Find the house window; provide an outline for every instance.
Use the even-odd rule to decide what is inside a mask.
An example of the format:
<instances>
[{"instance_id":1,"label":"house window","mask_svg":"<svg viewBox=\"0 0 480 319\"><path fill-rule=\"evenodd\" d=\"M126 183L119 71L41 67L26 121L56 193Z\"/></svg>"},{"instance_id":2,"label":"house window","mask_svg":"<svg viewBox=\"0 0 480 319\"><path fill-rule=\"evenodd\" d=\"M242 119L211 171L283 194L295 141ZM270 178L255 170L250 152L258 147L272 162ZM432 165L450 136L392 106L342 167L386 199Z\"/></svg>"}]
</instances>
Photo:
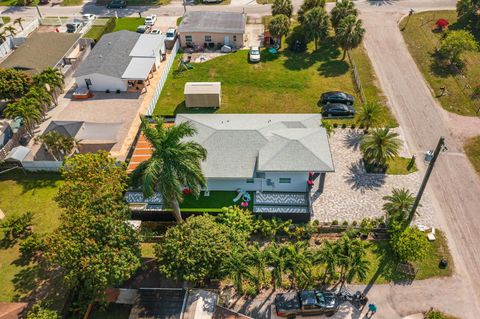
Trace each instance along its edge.
<instances>
[{"instance_id":1,"label":"house window","mask_svg":"<svg viewBox=\"0 0 480 319\"><path fill-rule=\"evenodd\" d=\"M205 42L211 42L212 40L211 41L211 36L209 35L205 35Z\"/></svg>"},{"instance_id":2,"label":"house window","mask_svg":"<svg viewBox=\"0 0 480 319\"><path fill-rule=\"evenodd\" d=\"M193 40L191 35L186 35L185 37L185 41L188 42L192 42Z\"/></svg>"},{"instance_id":3,"label":"house window","mask_svg":"<svg viewBox=\"0 0 480 319\"><path fill-rule=\"evenodd\" d=\"M247 178L246 183L250 184L253 184L254 183L254 179L248 179Z\"/></svg>"},{"instance_id":4,"label":"house window","mask_svg":"<svg viewBox=\"0 0 480 319\"><path fill-rule=\"evenodd\" d=\"M237 36L235 35L233 35L233 41L236 42L237 40Z\"/></svg>"},{"instance_id":5,"label":"house window","mask_svg":"<svg viewBox=\"0 0 480 319\"><path fill-rule=\"evenodd\" d=\"M291 182L291 178L279 178L279 183L284 184L290 184Z\"/></svg>"}]
</instances>

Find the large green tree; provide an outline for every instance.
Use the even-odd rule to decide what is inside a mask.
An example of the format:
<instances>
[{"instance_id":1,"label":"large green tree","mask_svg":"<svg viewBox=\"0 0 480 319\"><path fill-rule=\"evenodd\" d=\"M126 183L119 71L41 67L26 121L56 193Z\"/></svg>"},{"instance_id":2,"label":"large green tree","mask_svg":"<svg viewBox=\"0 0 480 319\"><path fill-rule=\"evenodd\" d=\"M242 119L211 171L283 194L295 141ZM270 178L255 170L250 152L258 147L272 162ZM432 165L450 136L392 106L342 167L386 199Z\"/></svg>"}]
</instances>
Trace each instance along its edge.
<instances>
[{"instance_id":1,"label":"large green tree","mask_svg":"<svg viewBox=\"0 0 480 319\"><path fill-rule=\"evenodd\" d=\"M312 9L315 8L319 7L324 8L325 6L325 0L304 0L303 4L301 6L298 11L298 21L303 24L304 17L307 12Z\"/></svg>"},{"instance_id":2,"label":"large green tree","mask_svg":"<svg viewBox=\"0 0 480 319\"><path fill-rule=\"evenodd\" d=\"M126 177L125 166L117 164L115 160L108 157L106 151L93 154L78 155L66 160L62 173L65 182L60 186L59 193L56 199L60 207L66 208L60 218L60 226L46 240L47 251L45 257L51 267L59 269L63 275L64 283L72 289L74 298L74 309L80 312L84 311L84 307L94 301L103 298L106 288L118 285L131 277L140 266L139 233L127 223L131 213L122 198ZM104 203L98 203L102 198ZM121 169L123 174L117 171Z\"/></svg>"},{"instance_id":3,"label":"large green tree","mask_svg":"<svg viewBox=\"0 0 480 319\"><path fill-rule=\"evenodd\" d=\"M479 46L475 38L469 31L465 30L454 30L452 31L448 31L445 37L442 38L440 42L439 52L453 64L461 64L462 62L461 56L464 52L471 51L477 51Z\"/></svg>"},{"instance_id":4,"label":"large green tree","mask_svg":"<svg viewBox=\"0 0 480 319\"><path fill-rule=\"evenodd\" d=\"M362 20L358 19L355 15L349 15L340 21L335 31L335 37L338 44L343 50L343 55L342 60L344 60L346 56L347 51L359 46L363 39L365 32L365 30L362 25Z\"/></svg>"},{"instance_id":5,"label":"large green tree","mask_svg":"<svg viewBox=\"0 0 480 319\"><path fill-rule=\"evenodd\" d=\"M283 14L289 18L291 18L293 10L293 6L291 0L274 0L274 1L272 5L272 15L274 16L279 14Z\"/></svg>"},{"instance_id":6,"label":"large green tree","mask_svg":"<svg viewBox=\"0 0 480 319\"><path fill-rule=\"evenodd\" d=\"M56 161L62 160L66 157L71 155L72 150L75 148L77 141L72 137L63 135L55 131L51 131L36 138L36 141L43 143L47 150L52 156Z\"/></svg>"},{"instance_id":7,"label":"large green tree","mask_svg":"<svg viewBox=\"0 0 480 319\"><path fill-rule=\"evenodd\" d=\"M175 219L180 223L182 219L179 203L183 201L183 188L186 187L191 191L192 195L198 197L200 193L201 188L206 186L206 181L201 168L201 163L207 158L207 151L199 144L193 141L187 141L186 138L196 135L196 129L188 122L181 123L168 128L164 124L163 120L159 117L155 117L153 127L146 118L141 118L141 131L152 146L153 150L152 156L148 160L141 163L132 174L132 180L133 184L141 184L145 197L151 197L155 192L159 192L162 196L163 202L172 207Z\"/></svg>"},{"instance_id":8,"label":"large green tree","mask_svg":"<svg viewBox=\"0 0 480 319\"><path fill-rule=\"evenodd\" d=\"M459 0L456 5L457 13L460 21L468 26L473 29L476 30L480 29L480 0Z\"/></svg>"},{"instance_id":9,"label":"large green tree","mask_svg":"<svg viewBox=\"0 0 480 319\"><path fill-rule=\"evenodd\" d=\"M351 15L357 16L357 10L352 0L341 0L336 2L335 6L332 8L331 13L331 22L334 29L336 29L341 21L347 17Z\"/></svg>"},{"instance_id":10,"label":"large green tree","mask_svg":"<svg viewBox=\"0 0 480 319\"><path fill-rule=\"evenodd\" d=\"M403 188L393 188L391 195L384 196L383 199L385 202L383 206L383 210L387 213L388 219L392 222L404 223L406 221L415 201L415 197L410 190Z\"/></svg>"},{"instance_id":11,"label":"large green tree","mask_svg":"<svg viewBox=\"0 0 480 319\"><path fill-rule=\"evenodd\" d=\"M388 128L381 129L377 129L368 134L364 136L361 143L360 148L363 154L364 159L370 164L376 165L385 166L389 160L397 156L398 156L400 148L402 144L401 140L398 137L399 135Z\"/></svg>"},{"instance_id":12,"label":"large green tree","mask_svg":"<svg viewBox=\"0 0 480 319\"><path fill-rule=\"evenodd\" d=\"M29 135L32 137L34 136L34 129L36 124L42 121L43 117L41 102L33 98L23 97L17 101L8 103L6 107L3 112L6 117L12 119L18 118L18 117L22 118L23 123Z\"/></svg>"},{"instance_id":13,"label":"large green tree","mask_svg":"<svg viewBox=\"0 0 480 319\"><path fill-rule=\"evenodd\" d=\"M282 14L278 14L273 17L270 21L268 27L268 29L273 38L275 38L280 47L281 46L282 38L282 37L287 35L290 29L290 20L286 15Z\"/></svg>"},{"instance_id":14,"label":"large green tree","mask_svg":"<svg viewBox=\"0 0 480 319\"><path fill-rule=\"evenodd\" d=\"M319 41L321 41L327 38L329 30L329 21L327 13L323 7L316 7L306 12L304 18L302 21L302 26L304 30L308 40L313 40L314 42L315 50L317 50Z\"/></svg>"},{"instance_id":15,"label":"large green tree","mask_svg":"<svg viewBox=\"0 0 480 319\"><path fill-rule=\"evenodd\" d=\"M184 280L199 283L203 282L209 278L220 278L221 274L220 270L224 262L230 255L235 246L242 243L232 243L232 230L226 226L217 222L213 216L209 215L201 215L199 216L193 216L187 219L182 223L168 229L165 236L155 248L155 253L159 266L160 272L167 277L179 280Z\"/></svg>"},{"instance_id":16,"label":"large green tree","mask_svg":"<svg viewBox=\"0 0 480 319\"><path fill-rule=\"evenodd\" d=\"M392 249L399 259L403 262L407 262L420 261L426 257L428 251L428 247L429 243L427 238L425 234L416 228L409 227L405 228L400 225L394 225L392 228L392 232L390 240L390 244Z\"/></svg>"},{"instance_id":17,"label":"large green tree","mask_svg":"<svg viewBox=\"0 0 480 319\"><path fill-rule=\"evenodd\" d=\"M29 88L31 83L31 79L26 73L14 70L15 69L0 69L0 100L5 100L9 101L17 99L23 96L27 92Z\"/></svg>"}]
</instances>

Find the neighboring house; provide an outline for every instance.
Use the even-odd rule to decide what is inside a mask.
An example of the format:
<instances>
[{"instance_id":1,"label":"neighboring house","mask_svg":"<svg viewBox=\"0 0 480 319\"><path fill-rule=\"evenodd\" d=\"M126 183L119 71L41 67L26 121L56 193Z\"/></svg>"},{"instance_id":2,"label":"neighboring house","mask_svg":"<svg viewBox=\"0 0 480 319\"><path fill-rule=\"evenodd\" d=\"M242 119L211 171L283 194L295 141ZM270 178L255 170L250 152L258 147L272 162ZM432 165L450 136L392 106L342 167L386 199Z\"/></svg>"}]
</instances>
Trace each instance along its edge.
<instances>
[{"instance_id":1,"label":"neighboring house","mask_svg":"<svg viewBox=\"0 0 480 319\"><path fill-rule=\"evenodd\" d=\"M0 118L0 149L8 142L13 135L13 131L10 125L10 122L12 121L6 120L1 120Z\"/></svg>"},{"instance_id":2,"label":"neighboring house","mask_svg":"<svg viewBox=\"0 0 480 319\"><path fill-rule=\"evenodd\" d=\"M246 15L242 13L228 12L216 12L190 11L184 15L181 23L178 29L179 33L180 43L182 47L192 46L196 45L208 48L213 48L217 46L227 45L239 48L243 46L246 39L245 33L246 19Z\"/></svg>"},{"instance_id":3,"label":"neighboring house","mask_svg":"<svg viewBox=\"0 0 480 319\"><path fill-rule=\"evenodd\" d=\"M166 52L165 45L165 35L141 34L129 31L123 30L116 32L106 34L99 40L88 56L75 73L74 75L77 86L83 88L88 88L92 91L123 91L140 92L145 91L153 72L157 70Z\"/></svg>"},{"instance_id":4,"label":"neighboring house","mask_svg":"<svg viewBox=\"0 0 480 319\"><path fill-rule=\"evenodd\" d=\"M85 55L89 53L92 40L80 38L80 34L52 32L40 32L36 31L29 35L24 42L20 45L0 64L0 68L12 68L32 74L39 73L49 67L55 67L61 70L64 75L69 76L81 61Z\"/></svg>"}]
</instances>

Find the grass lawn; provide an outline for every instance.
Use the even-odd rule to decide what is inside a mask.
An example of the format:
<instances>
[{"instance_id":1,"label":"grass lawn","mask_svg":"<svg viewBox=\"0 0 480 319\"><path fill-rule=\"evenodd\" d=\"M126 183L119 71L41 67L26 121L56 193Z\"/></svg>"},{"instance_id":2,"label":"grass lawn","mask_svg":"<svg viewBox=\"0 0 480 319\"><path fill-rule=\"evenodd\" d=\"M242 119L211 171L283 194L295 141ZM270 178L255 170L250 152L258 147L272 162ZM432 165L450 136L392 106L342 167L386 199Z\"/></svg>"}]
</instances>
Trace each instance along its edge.
<instances>
[{"instance_id":1,"label":"grass lawn","mask_svg":"<svg viewBox=\"0 0 480 319\"><path fill-rule=\"evenodd\" d=\"M181 203L180 207L188 210L197 210L202 212L206 209L209 209L210 212L221 212L221 208L230 206L235 205L240 205L241 200L234 203L233 200L237 195L238 193L234 191L211 191L209 196L205 196L203 191L197 200L193 195L188 195L184 197L184 201ZM251 211L253 207L254 192L249 192L251 196L250 206L248 207Z\"/></svg>"},{"instance_id":2,"label":"grass lawn","mask_svg":"<svg viewBox=\"0 0 480 319\"><path fill-rule=\"evenodd\" d=\"M480 174L480 135L479 136L469 139L466 143L465 142L464 149L468 157L478 174Z\"/></svg>"},{"instance_id":3,"label":"grass lawn","mask_svg":"<svg viewBox=\"0 0 480 319\"><path fill-rule=\"evenodd\" d=\"M171 0L129 0L128 2L128 6L154 6L165 5L170 4ZM112 0L97 0L95 4L98 6L104 6L110 2Z\"/></svg>"},{"instance_id":4,"label":"grass lawn","mask_svg":"<svg viewBox=\"0 0 480 319\"><path fill-rule=\"evenodd\" d=\"M0 17L2 20L4 24L6 24L10 22L11 20L11 18L7 16L0 16Z\"/></svg>"},{"instance_id":5,"label":"grass lawn","mask_svg":"<svg viewBox=\"0 0 480 319\"><path fill-rule=\"evenodd\" d=\"M407 175L414 172L418 171L418 170L415 163L409 167L410 161L411 163L411 158L399 157L397 157L387 162L388 167L386 173L386 174L393 175Z\"/></svg>"},{"instance_id":6,"label":"grass lawn","mask_svg":"<svg viewBox=\"0 0 480 319\"><path fill-rule=\"evenodd\" d=\"M124 18L120 18L116 19L116 25L113 31L114 32L122 30L127 30L131 31L136 32L138 26L143 25L144 25L145 18L140 18L122 17Z\"/></svg>"},{"instance_id":7,"label":"grass lawn","mask_svg":"<svg viewBox=\"0 0 480 319\"><path fill-rule=\"evenodd\" d=\"M78 6L83 4L83 1L81 0L63 0L62 2L62 6Z\"/></svg>"},{"instance_id":8,"label":"grass lawn","mask_svg":"<svg viewBox=\"0 0 480 319\"><path fill-rule=\"evenodd\" d=\"M386 240L381 241L371 241L367 243L367 258L370 263L370 268L366 280L361 283L365 284L370 283L381 284L403 280L402 274L396 271L396 259ZM415 262L414 265L418 271L415 279L420 280L435 277L451 276L453 272L453 260L450 254L446 238L443 232L436 230L436 240L431 242L425 260L419 262ZM442 257L447 258L449 264L446 269L439 268L439 262Z\"/></svg>"},{"instance_id":9,"label":"grass lawn","mask_svg":"<svg viewBox=\"0 0 480 319\"><path fill-rule=\"evenodd\" d=\"M323 44L317 51L313 52L313 43L306 53L294 53L287 49L281 50L279 54L271 54L266 50L262 50L262 62L255 64L248 63L248 50L242 50L201 63L193 63L194 69L176 74L180 56L175 61L154 112L159 115L172 116L178 113L200 112L186 108L184 102L183 89L186 82L193 81L222 81L222 105L217 112L224 113L316 113L320 111L318 104L320 94L325 91L339 90L354 94L360 102L359 96L355 92L350 66L348 60L341 61L342 54L331 39ZM364 87L369 99L382 101L381 91L376 86L373 71L363 48L355 50L355 58L361 74L365 79ZM385 108L383 124L396 126L396 122L389 111Z\"/></svg>"},{"instance_id":10,"label":"grass lawn","mask_svg":"<svg viewBox=\"0 0 480 319\"><path fill-rule=\"evenodd\" d=\"M83 38L88 38L98 41L104 33L105 31L105 27L103 26L92 26L88 32L83 35Z\"/></svg>"},{"instance_id":11,"label":"grass lawn","mask_svg":"<svg viewBox=\"0 0 480 319\"><path fill-rule=\"evenodd\" d=\"M16 0L3 0L5 1L0 1L0 6L24 6L22 1ZM39 0L33 0L31 4L27 5L28 6L34 6L38 4L39 2ZM19 2L21 3L23 4L19 4Z\"/></svg>"},{"instance_id":12,"label":"grass lawn","mask_svg":"<svg viewBox=\"0 0 480 319\"><path fill-rule=\"evenodd\" d=\"M439 43L442 33L433 33L432 29L436 21L440 18L446 19L450 24L449 29L460 29L461 27L457 22L456 11L431 11L414 14L409 21L405 18L400 25L400 29L406 25L403 35L411 54L432 90L434 96L436 96L442 107L448 111L463 115L474 116L480 105L480 100L474 101L471 97L473 92L471 88L465 88L465 83L452 75L448 68L435 66L432 54ZM469 52L464 54L464 60L466 64L464 70L465 75L468 82L472 87L479 85L478 79L480 79L480 52ZM447 94L441 97L438 97L441 86L446 86Z\"/></svg>"},{"instance_id":13,"label":"grass lawn","mask_svg":"<svg viewBox=\"0 0 480 319\"><path fill-rule=\"evenodd\" d=\"M0 209L5 213L6 217L30 211L34 213L34 231L40 233L49 232L56 228L59 224L58 218L61 211L57 206L53 199L57 192L57 188L61 182L58 175L46 174L31 174L25 175L20 172L10 172L0 175ZM0 288L0 301L7 302L14 300L16 296L21 295L15 288L14 281L18 282L20 278L20 274L29 270L27 266L18 265L19 253L19 246L17 242L13 247L7 248L0 248Z\"/></svg>"}]
</instances>

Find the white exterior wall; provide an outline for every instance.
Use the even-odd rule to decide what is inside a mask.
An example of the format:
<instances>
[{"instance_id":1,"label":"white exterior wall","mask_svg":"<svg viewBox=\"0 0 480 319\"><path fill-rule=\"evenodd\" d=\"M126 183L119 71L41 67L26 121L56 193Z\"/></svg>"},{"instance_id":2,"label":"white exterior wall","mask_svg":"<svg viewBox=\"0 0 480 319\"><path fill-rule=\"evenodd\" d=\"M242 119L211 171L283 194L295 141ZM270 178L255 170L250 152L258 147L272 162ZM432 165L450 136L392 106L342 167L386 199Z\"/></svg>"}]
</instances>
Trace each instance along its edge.
<instances>
[{"instance_id":1,"label":"white exterior wall","mask_svg":"<svg viewBox=\"0 0 480 319\"><path fill-rule=\"evenodd\" d=\"M90 91L101 91L103 92L107 90L114 92L118 89L122 91L127 91L127 82L121 79L108 76L101 74L94 73L88 75L76 77L75 81L78 87L86 88L85 79L90 79L92 84L90 87Z\"/></svg>"},{"instance_id":2,"label":"white exterior wall","mask_svg":"<svg viewBox=\"0 0 480 319\"><path fill-rule=\"evenodd\" d=\"M266 191L289 192L305 192L307 188L308 173L304 172L267 172L265 174L265 178L254 178L254 183L247 183L247 179L207 178L207 189L213 191L234 191L240 188L250 191ZM291 178L291 183L280 183L279 178ZM267 181L269 178L273 185L268 185Z\"/></svg>"}]
</instances>

